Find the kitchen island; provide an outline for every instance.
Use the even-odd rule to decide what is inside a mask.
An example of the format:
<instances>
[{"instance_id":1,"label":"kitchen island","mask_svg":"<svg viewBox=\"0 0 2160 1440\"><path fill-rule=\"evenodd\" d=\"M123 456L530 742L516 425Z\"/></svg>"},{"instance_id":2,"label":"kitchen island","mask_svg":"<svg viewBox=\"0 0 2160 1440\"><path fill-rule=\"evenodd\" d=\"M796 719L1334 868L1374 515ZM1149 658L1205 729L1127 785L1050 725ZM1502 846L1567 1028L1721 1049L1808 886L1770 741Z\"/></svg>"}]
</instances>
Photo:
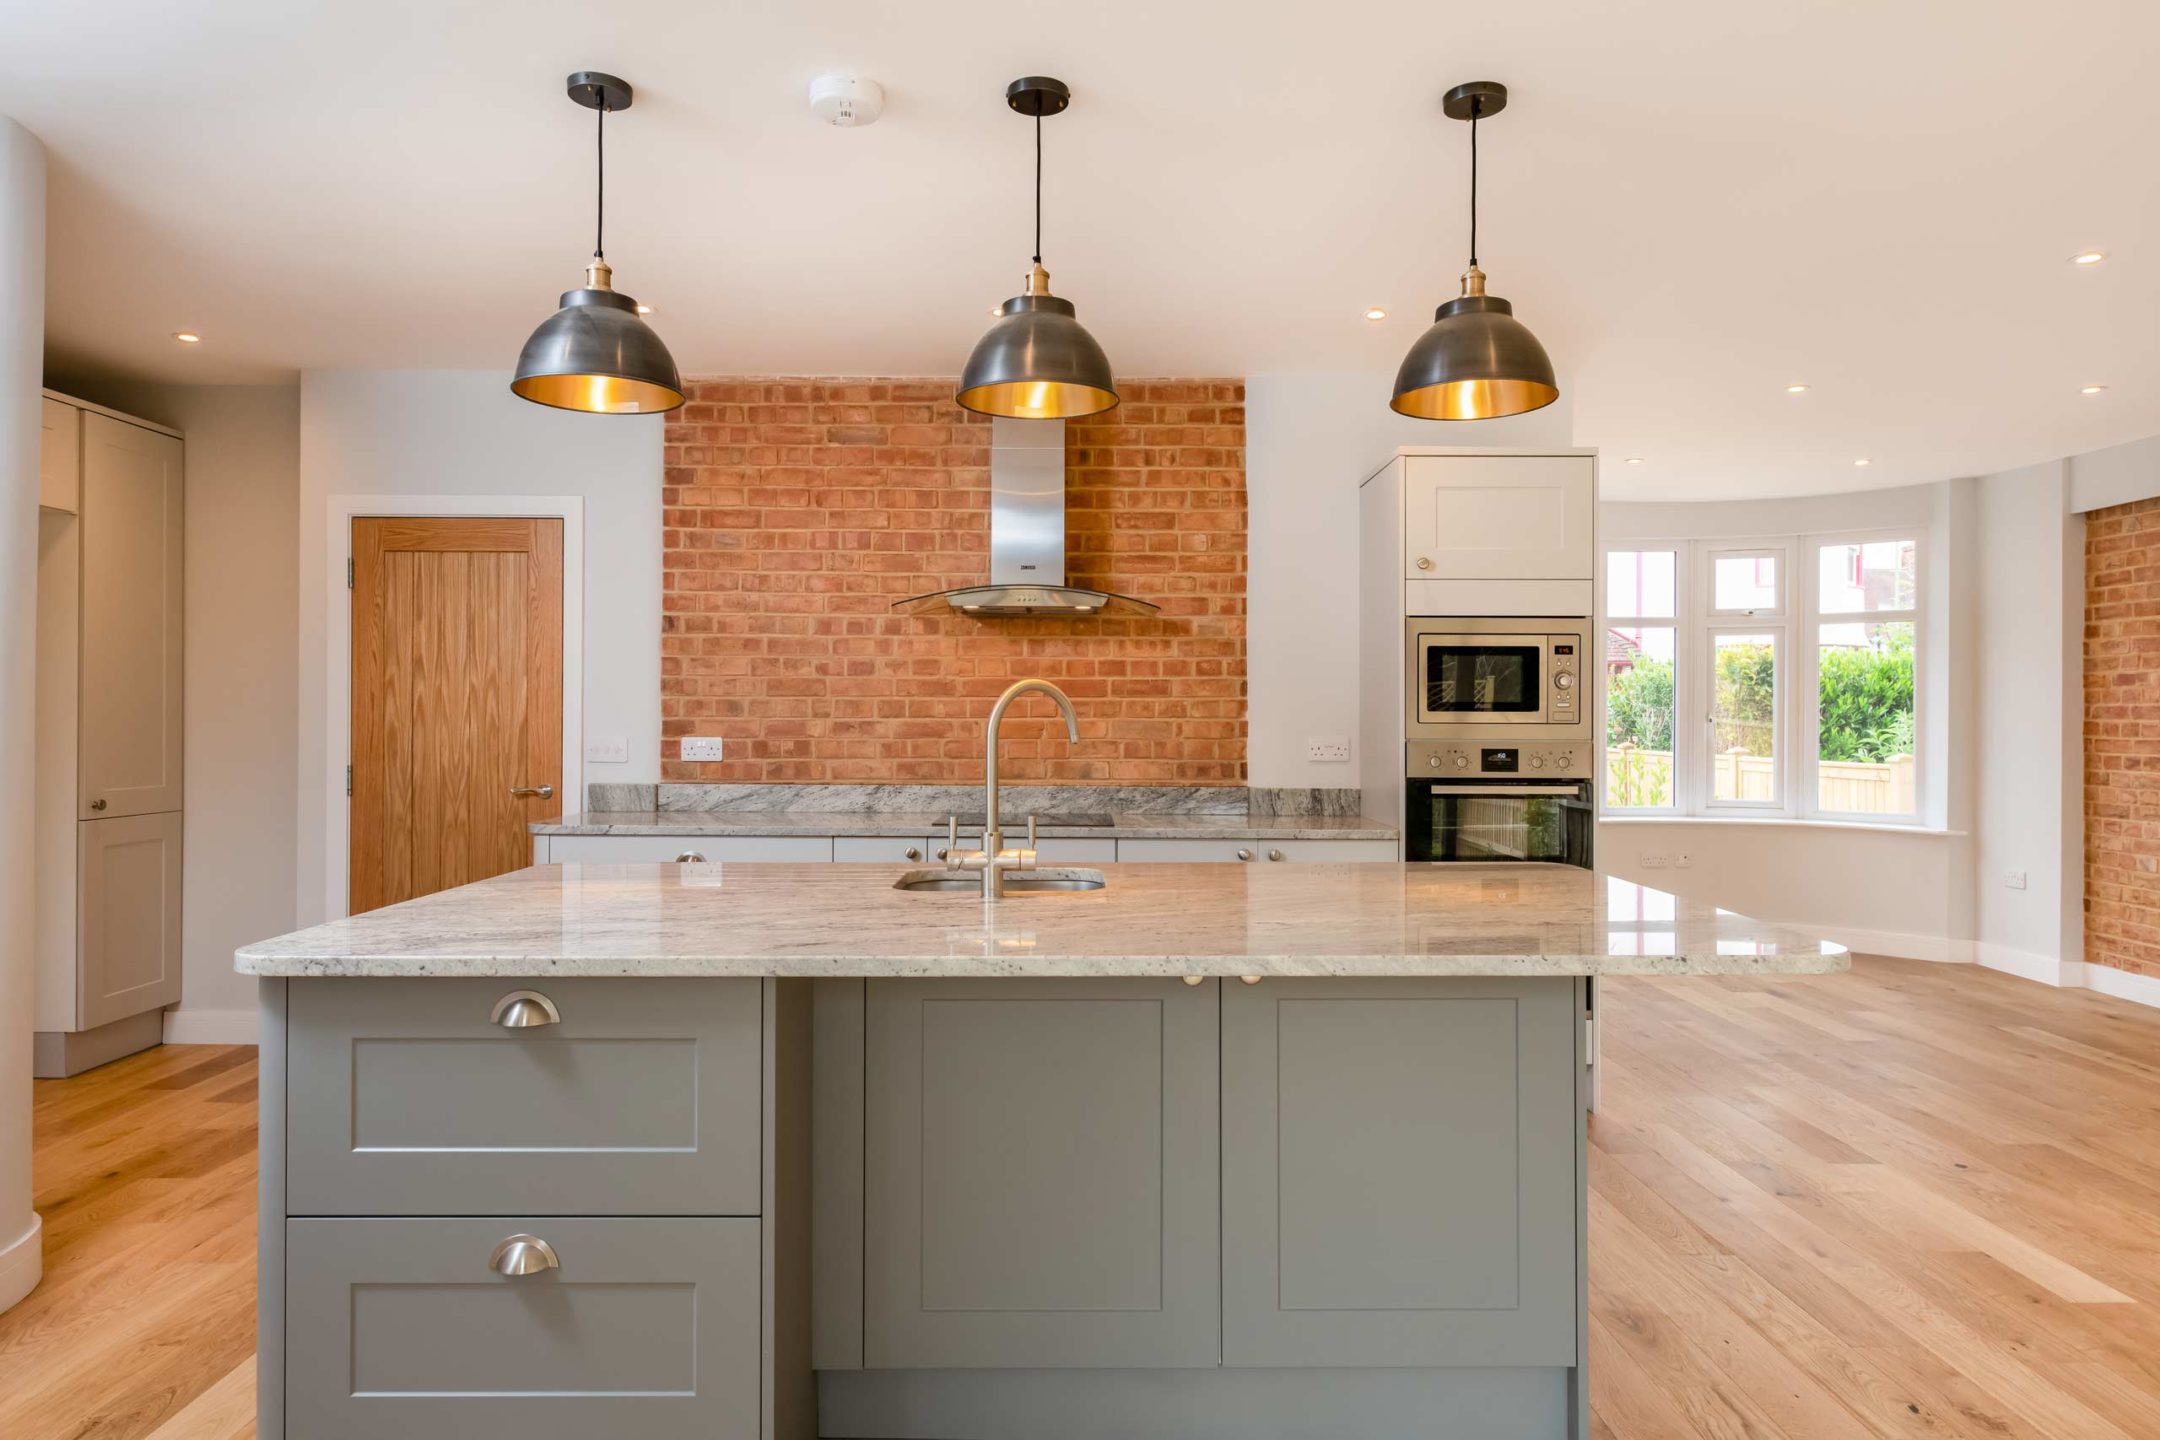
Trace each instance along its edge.
<instances>
[{"instance_id":1,"label":"kitchen island","mask_svg":"<svg viewBox=\"0 0 2160 1440\"><path fill-rule=\"evenodd\" d=\"M748 1437L1467 1436L1550 1440L1587 1435L1582 985L1594 976L1830 973L1846 965L1839 946L1593 873L1559 866L1139 865L1039 873L1083 888L976 894L895 888L936 876L878 864L542 866L241 949L238 968L264 978L261 1437Z\"/></svg>"}]
</instances>

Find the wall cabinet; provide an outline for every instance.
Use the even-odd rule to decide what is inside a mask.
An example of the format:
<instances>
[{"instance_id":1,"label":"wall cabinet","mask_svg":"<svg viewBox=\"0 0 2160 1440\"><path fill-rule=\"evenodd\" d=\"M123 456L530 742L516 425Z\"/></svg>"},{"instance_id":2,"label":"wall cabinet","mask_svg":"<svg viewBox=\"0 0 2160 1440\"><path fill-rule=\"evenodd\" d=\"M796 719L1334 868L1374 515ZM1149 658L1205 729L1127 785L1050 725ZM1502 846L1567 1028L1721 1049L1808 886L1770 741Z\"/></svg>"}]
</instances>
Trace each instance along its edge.
<instances>
[{"instance_id":1,"label":"wall cabinet","mask_svg":"<svg viewBox=\"0 0 2160 1440\"><path fill-rule=\"evenodd\" d=\"M49 395L44 398L40 471L36 685L36 1074L67 1075L159 1042L159 1009L180 1000L180 874L182 847L182 649L183 460L181 439L156 427Z\"/></svg>"},{"instance_id":2,"label":"wall cabinet","mask_svg":"<svg viewBox=\"0 0 2160 1440\"><path fill-rule=\"evenodd\" d=\"M1411 580L1475 580L1590 579L1595 575L1592 533L1595 515L1594 461L1584 456L1460 455L1443 457L1412 457L1404 459L1404 577Z\"/></svg>"},{"instance_id":3,"label":"wall cabinet","mask_svg":"<svg viewBox=\"0 0 2160 1440\"><path fill-rule=\"evenodd\" d=\"M1149 979L869 981L865 1025L864 1363L872 1368L1175 1368L1218 1364L1217 986Z\"/></svg>"},{"instance_id":4,"label":"wall cabinet","mask_svg":"<svg viewBox=\"0 0 2160 1440\"><path fill-rule=\"evenodd\" d=\"M1267 980L1253 986L1226 985L1223 1006L1224 1361L1231 1366L1575 1365L1577 1280L1574 1061L1579 1012L1573 980Z\"/></svg>"}]
</instances>

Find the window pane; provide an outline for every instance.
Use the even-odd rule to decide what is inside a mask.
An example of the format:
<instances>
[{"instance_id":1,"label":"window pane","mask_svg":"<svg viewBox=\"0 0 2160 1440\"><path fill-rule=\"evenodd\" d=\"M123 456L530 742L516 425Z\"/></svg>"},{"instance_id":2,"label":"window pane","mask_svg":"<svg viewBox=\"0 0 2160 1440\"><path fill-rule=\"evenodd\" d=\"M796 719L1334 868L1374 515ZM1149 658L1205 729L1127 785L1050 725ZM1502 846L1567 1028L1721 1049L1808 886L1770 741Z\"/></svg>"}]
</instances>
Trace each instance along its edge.
<instances>
[{"instance_id":1,"label":"window pane","mask_svg":"<svg viewBox=\"0 0 2160 1440\"><path fill-rule=\"evenodd\" d=\"M1764 634L1719 634L1713 638L1713 691L1712 794L1716 800L1776 804L1775 717L1776 655L1775 636Z\"/></svg>"},{"instance_id":2,"label":"window pane","mask_svg":"<svg viewBox=\"0 0 2160 1440\"><path fill-rule=\"evenodd\" d=\"M1607 614L1620 617L1669 618L1675 615L1676 553L1668 551L1609 551L1607 558Z\"/></svg>"},{"instance_id":3,"label":"window pane","mask_svg":"<svg viewBox=\"0 0 2160 1440\"><path fill-rule=\"evenodd\" d=\"M1749 556L1718 556L1714 563L1714 608L1720 611L1776 610L1779 606L1778 595L1777 557L1773 555Z\"/></svg>"},{"instance_id":4,"label":"window pane","mask_svg":"<svg viewBox=\"0 0 2160 1440\"><path fill-rule=\"evenodd\" d=\"M1828 614L1912 609L1916 598L1917 541L1910 539L1824 545L1819 552L1819 612Z\"/></svg>"},{"instance_id":5,"label":"window pane","mask_svg":"<svg viewBox=\"0 0 2160 1440\"><path fill-rule=\"evenodd\" d=\"M1674 684L1675 629L1670 626L1610 627L1606 633L1607 804L1623 808L1669 807L1677 803L1673 782Z\"/></svg>"},{"instance_id":6,"label":"window pane","mask_svg":"<svg viewBox=\"0 0 2160 1440\"><path fill-rule=\"evenodd\" d=\"M1858 621L1822 624L1819 636L1820 713L1817 808L1842 813L1909 815L1916 811L1915 774L1914 626L1908 622L1870 624Z\"/></svg>"}]
</instances>

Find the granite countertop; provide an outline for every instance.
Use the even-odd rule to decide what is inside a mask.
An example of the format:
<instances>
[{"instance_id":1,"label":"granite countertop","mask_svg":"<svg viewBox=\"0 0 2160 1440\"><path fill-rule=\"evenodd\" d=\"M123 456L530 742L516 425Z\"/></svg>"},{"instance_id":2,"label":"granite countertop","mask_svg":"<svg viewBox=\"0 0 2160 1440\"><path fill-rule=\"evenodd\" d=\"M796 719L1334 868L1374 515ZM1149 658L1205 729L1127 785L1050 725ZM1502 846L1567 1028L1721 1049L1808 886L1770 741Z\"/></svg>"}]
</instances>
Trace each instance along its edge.
<instances>
[{"instance_id":1,"label":"granite countertop","mask_svg":"<svg viewBox=\"0 0 2160 1440\"><path fill-rule=\"evenodd\" d=\"M837 977L1230 975L1339 976L1795 975L1840 972L1849 964L1841 945L1571 866L1384 864L1103 865L1106 889L1014 897L988 907L973 893L907 893L892 888L905 866L846 864L543 865L240 948L235 968L263 976L754 976Z\"/></svg>"},{"instance_id":2,"label":"granite countertop","mask_svg":"<svg viewBox=\"0 0 2160 1440\"><path fill-rule=\"evenodd\" d=\"M631 835L683 837L822 835L865 836L929 836L945 832L949 812L806 810L703 810L599 811L565 815L529 825L531 834L557 836ZM1063 824L1051 817L1040 820L1037 833L1043 837L1294 840L1327 839L1395 840L1398 828L1358 815L1252 815L1234 813L1112 812L1110 826ZM1007 813L1007 839L1025 832L1026 816ZM963 837L978 834L981 826L962 825Z\"/></svg>"}]
</instances>

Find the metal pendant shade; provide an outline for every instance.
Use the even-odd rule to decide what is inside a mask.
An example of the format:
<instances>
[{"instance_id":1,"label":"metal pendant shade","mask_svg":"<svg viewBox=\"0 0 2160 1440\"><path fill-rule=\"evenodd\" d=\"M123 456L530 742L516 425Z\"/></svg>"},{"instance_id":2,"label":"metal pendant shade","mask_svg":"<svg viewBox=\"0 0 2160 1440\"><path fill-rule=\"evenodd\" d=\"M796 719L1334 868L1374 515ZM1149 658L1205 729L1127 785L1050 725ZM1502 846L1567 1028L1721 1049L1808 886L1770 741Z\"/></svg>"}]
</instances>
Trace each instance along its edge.
<instances>
[{"instance_id":1,"label":"metal pendant shade","mask_svg":"<svg viewBox=\"0 0 2160 1440\"><path fill-rule=\"evenodd\" d=\"M637 301L612 289L612 270L604 259L602 222L596 220L596 244L584 286L562 293L558 310L535 330L521 351L511 385L513 393L532 402L560 409L599 414L645 414L671 411L684 403L685 396L672 354L638 312ZM578 104L598 111L602 140L599 197L604 218L604 119L609 112L629 108L633 92L625 81L597 72L578 72L568 78L568 94Z\"/></svg>"},{"instance_id":2,"label":"metal pendant shade","mask_svg":"<svg viewBox=\"0 0 2160 1440\"><path fill-rule=\"evenodd\" d=\"M1551 359L1535 335L1514 316L1509 301L1485 293L1485 276L1476 259L1476 123L1506 106L1506 89L1496 82L1471 82L1447 92L1444 113L1471 123L1471 256L1459 296L1438 307L1434 322L1405 355L1396 379L1390 408L1409 417L1439 420L1492 419L1529 412L1553 403L1560 395Z\"/></svg>"},{"instance_id":3,"label":"metal pendant shade","mask_svg":"<svg viewBox=\"0 0 2160 1440\"><path fill-rule=\"evenodd\" d=\"M1109 410L1119 403L1109 362L1102 348L1076 318L1074 304L1049 292L1049 276L1041 263L1041 122L1044 116L1059 113L1069 105L1069 89L1060 81L1047 77L1023 77L1009 85L1005 97L1010 108L1036 121L1036 254L1022 294L1005 301L994 324L973 349L963 370L956 399L963 408L995 417L1023 419L1075 419Z\"/></svg>"}]
</instances>

